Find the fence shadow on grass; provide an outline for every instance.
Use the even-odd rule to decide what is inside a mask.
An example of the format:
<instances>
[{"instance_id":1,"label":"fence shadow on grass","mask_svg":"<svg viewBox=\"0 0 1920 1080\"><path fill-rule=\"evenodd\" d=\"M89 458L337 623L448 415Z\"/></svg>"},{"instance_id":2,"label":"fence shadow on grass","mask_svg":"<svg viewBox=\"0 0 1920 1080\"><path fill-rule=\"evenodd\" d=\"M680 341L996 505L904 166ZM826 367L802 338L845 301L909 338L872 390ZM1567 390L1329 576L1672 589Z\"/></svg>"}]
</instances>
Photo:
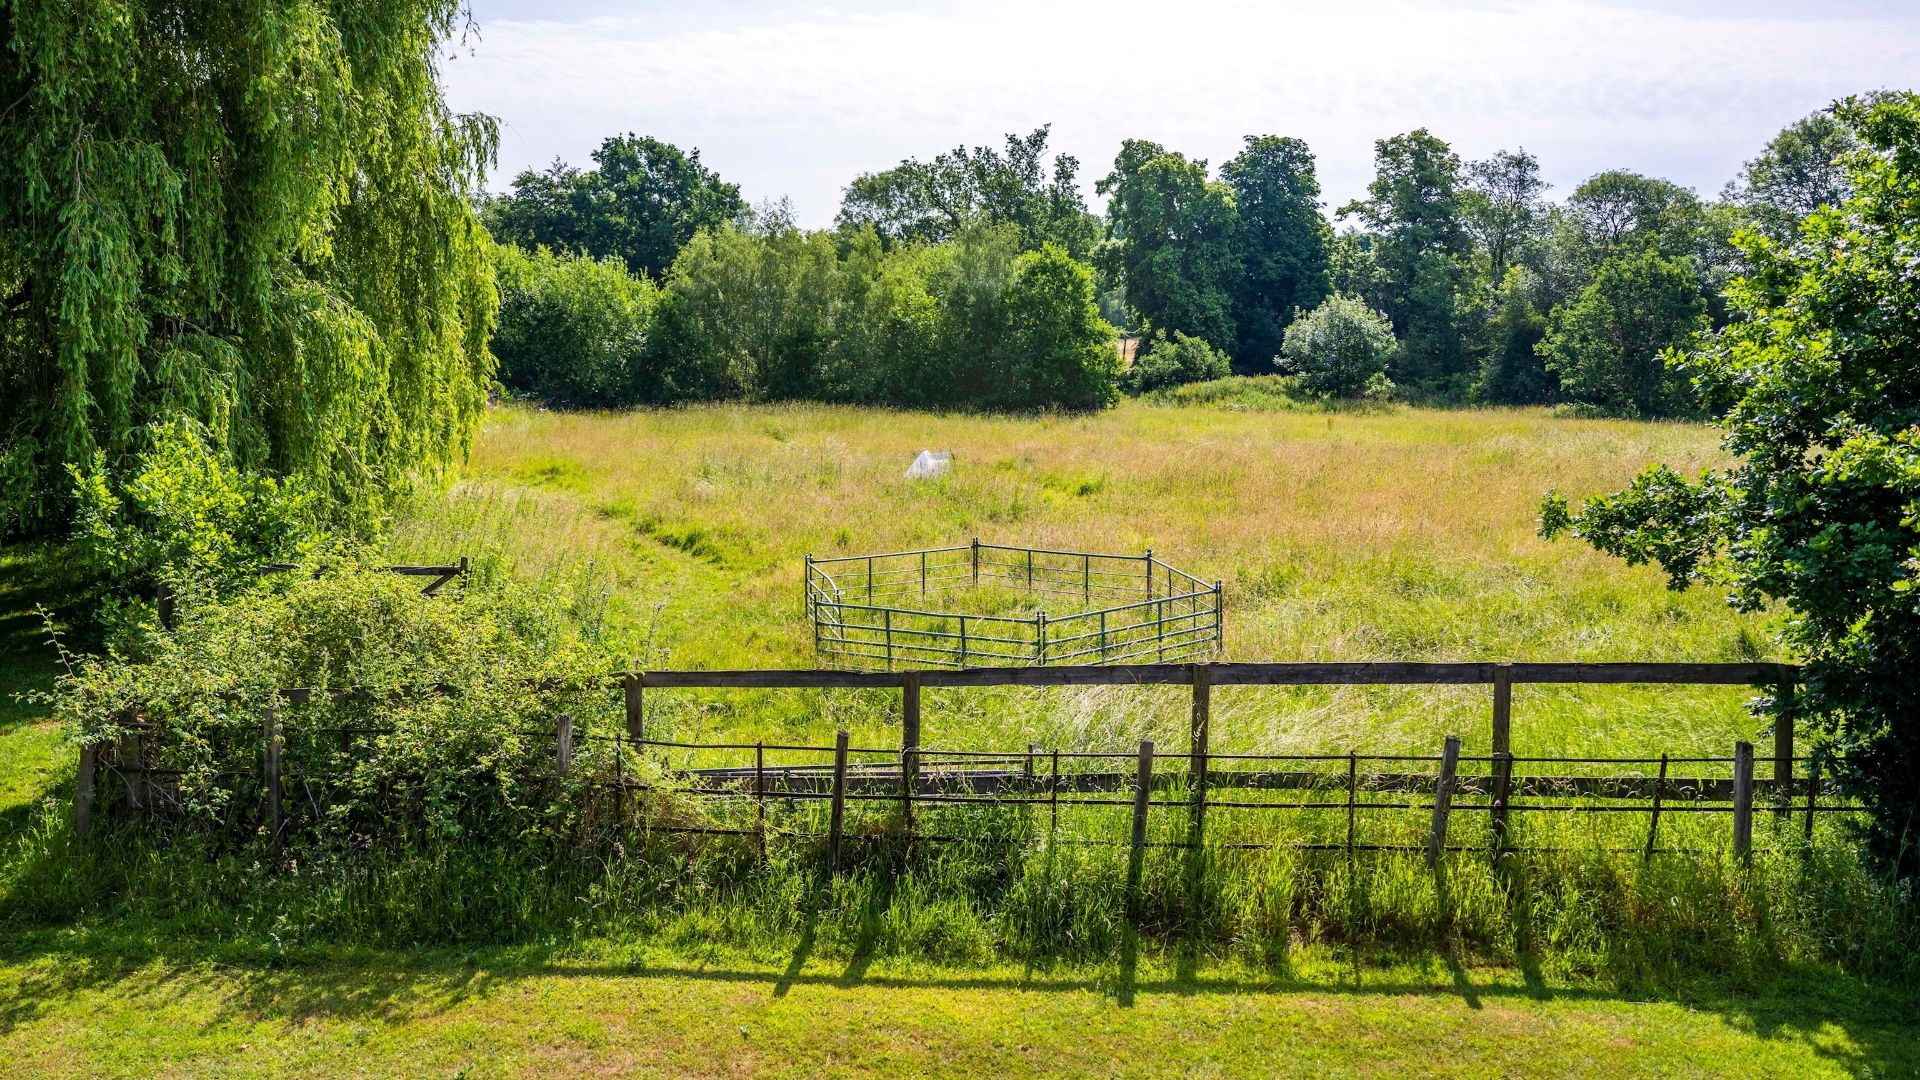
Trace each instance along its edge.
<instances>
[{"instance_id":1,"label":"fence shadow on grass","mask_svg":"<svg viewBox=\"0 0 1920 1080\"><path fill-rule=\"evenodd\" d=\"M1032 972L875 973L870 955L855 954L844 966L814 954L806 927L785 968L754 969L686 961L572 962L562 949L490 948L473 950L292 952L213 945L156 944L131 928L0 934L0 969L17 969L0 978L0 1038L41 1019L71 999L92 992L175 1001L209 991L222 1002L213 1021L247 1024L341 1020L395 1026L442 1016L535 979L685 980L763 987L771 1000L804 986L825 991L904 990L1097 994L1124 1009L1151 995L1219 995L1276 999L1299 997L1457 998L1471 1009L1506 1002L1675 1004L1717 1016L1762 1039L1795 1039L1842 1068L1863 1075L1909 1075L1920 1066L1920 999L1910 987L1880 987L1826 968L1798 967L1740 994L1700 984L1626 990L1548 984L1536 971L1502 979L1499 969L1476 969L1459 953L1429 956L1425 965L1379 969L1351 966L1324 980L1236 969L1180 971L1177 962L1141 975L1139 954L1128 950L1108 971Z\"/></svg>"}]
</instances>

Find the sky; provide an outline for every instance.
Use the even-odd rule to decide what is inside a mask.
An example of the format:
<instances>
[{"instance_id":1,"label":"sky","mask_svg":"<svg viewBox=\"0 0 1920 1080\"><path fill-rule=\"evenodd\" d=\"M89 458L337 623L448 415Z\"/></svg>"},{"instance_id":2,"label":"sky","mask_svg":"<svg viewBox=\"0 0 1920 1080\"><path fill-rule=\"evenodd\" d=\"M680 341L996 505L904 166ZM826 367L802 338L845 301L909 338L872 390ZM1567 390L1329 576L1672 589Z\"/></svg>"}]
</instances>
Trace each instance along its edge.
<instances>
[{"instance_id":1,"label":"sky","mask_svg":"<svg viewBox=\"0 0 1920 1080\"><path fill-rule=\"evenodd\" d=\"M1052 150L1078 156L1088 198L1125 138L1147 138L1219 167L1249 134L1299 136L1314 150L1328 209L1365 194L1375 140L1425 126L1468 160L1520 146L1536 154L1556 196L1603 168L1634 168L1715 195L1781 126L1850 92L1920 85L1920 0L1338 0L1155 0L956 0L952 2L725 0L614 3L609 0L471 0L478 33L448 45L440 67L451 106L500 118L499 164L488 185L502 191L519 171L561 158L583 166L604 137L630 131L693 149L751 203L788 196L802 226L831 225L845 183L858 174L1052 124Z\"/></svg>"}]
</instances>

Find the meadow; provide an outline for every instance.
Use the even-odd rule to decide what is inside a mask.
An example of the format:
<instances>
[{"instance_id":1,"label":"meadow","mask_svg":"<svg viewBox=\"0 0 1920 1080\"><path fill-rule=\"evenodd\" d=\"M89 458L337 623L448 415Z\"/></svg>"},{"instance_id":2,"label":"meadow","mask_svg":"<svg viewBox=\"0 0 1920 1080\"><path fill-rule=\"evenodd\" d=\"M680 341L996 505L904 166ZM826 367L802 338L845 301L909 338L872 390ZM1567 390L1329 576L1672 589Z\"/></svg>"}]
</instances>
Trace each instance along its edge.
<instances>
[{"instance_id":1,"label":"meadow","mask_svg":"<svg viewBox=\"0 0 1920 1080\"><path fill-rule=\"evenodd\" d=\"M822 882L803 848L758 863L739 846L633 838L617 859L570 865L550 851L369 861L362 870L261 873L242 859L153 852L122 832L73 849L62 834L72 752L29 702L0 716L0 817L12 846L0 874L0 1056L40 1075L359 1073L722 1075L1309 1075L1905 1075L1920 1066L1912 993L1880 947L1904 931L1833 829L1811 848L1773 846L1744 873L1720 852L1651 863L1606 857L1587 836L1513 874L1468 851L1435 876L1410 857L1347 865L1312 853L1218 853L1198 897L1172 849L1147 862L1141 936L1119 910L1124 848L926 846L902 871L881 852ZM1534 536L1539 493L1608 491L1654 460L1688 471L1719 459L1712 431L1692 424L1561 419L1541 411L1307 410L1243 384L1199 389L1089 417L995 418L785 404L590 414L496 407L461 478L403 508L385 554L406 562L473 556L479 575L512 575L566 594L649 669L816 666L799 586L803 557L984 541L1155 555L1226 587L1227 660L1772 660L1765 615L1738 615L1710 591L1670 593L1658 573ZM1486 688L1224 689L1214 697L1216 752L1433 752L1446 732L1486 748ZM1743 689L1522 688L1515 698L1516 753L1721 754L1758 730ZM927 692L927 743L940 747L1126 749L1144 735L1184 748L1187 698L1176 688ZM897 738L894 693L650 691L650 733L825 741L842 726L866 746ZM47 552L15 551L0 566L6 677L21 689L45 684L54 666L34 604L59 606ZM954 472L930 483L901 475L920 448L952 450ZM1125 820L1071 824L1088 835Z\"/></svg>"},{"instance_id":2,"label":"meadow","mask_svg":"<svg viewBox=\"0 0 1920 1080\"><path fill-rule=\"evenodd\" d=\"M604 595L604 619L628 633L643 668L818 667L800 597L803 558L984 542L1139 555L1144 550L1204 579L1226 582L1225 660L1747 661L1773 658L1764 615L1738 615L1713 591L1669 592L1657 570L1626 567L1575 542L1546 543L1535 536L1539 496L1552 487L1575 497L1619 487L1651 461L1691 472L1720 459L1712 430L1696 424L1557 419L1537 410L1301 410L1241 379L1221 391L1126 405L1096 416L1031 419L929 414L810 405L710 407L624 413L560 413L519 406L496 410L463 480L401 518L390 552L397 561L479 556L485 569ZM1487 741L1485 688L1238 690L1215 703L1216 750L1248 752L1433 752L1444 733L1462 734L1470 754ZM1758 730L1739 689L1524 689L1516 702L1515 753L1724 754ZM1123 750L1145 735L1182 746L1184 705L1176 694L1095 689L1041 694L932 694L929 746ZM742 707L668 714L680 734L829 738L833 723L881 739L885 715L815 695L761 695ZM923 447L954 452L953 472L937 481L906 480L905 467Z\"/></svg>"}]
</instances>

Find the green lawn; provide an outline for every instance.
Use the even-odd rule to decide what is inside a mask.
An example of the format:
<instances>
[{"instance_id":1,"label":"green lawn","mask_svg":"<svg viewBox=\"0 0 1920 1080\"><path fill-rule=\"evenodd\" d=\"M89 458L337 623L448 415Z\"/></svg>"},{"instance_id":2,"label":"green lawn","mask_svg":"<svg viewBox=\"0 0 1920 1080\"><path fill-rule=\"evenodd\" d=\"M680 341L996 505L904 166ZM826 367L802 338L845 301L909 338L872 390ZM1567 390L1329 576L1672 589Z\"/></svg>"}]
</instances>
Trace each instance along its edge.
<instances>
[{"instance_id":1,"label":"green lawn","mask_svg":"<svg viewBox=\"0 0 1920 1080\"><path fill-rule=\"evenodd\" d=\"M1910 1076L1920 1069L1920 1027L1911 1006L1844 982L1812 978L1746 997L1703 991L1636 999L1591 988L1530 983L1520 973L1446 968L1349 971L1332 964L1303 966L1283 978L1224 969L1186 977L1147 969L1125 983L1114 972L1032 975L1015 969L947 970L825 961L785 964L625 949L572 958L503 951L208 959L136 948L130 956L58 934L10 944L0 956L0 1058L31 1075L547 1075L732 1076L1496 1076L1723 1077Z\"/></svg>"}]
</instances>

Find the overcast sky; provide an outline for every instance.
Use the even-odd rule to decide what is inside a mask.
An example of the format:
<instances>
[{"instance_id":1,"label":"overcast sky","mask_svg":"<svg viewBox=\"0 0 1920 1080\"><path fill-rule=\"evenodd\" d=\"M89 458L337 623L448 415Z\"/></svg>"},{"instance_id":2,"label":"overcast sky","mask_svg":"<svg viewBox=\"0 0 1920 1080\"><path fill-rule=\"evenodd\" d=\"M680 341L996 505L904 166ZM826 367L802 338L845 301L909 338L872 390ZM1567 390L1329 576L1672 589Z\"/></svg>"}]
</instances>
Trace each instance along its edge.
<instances>
[{"instance_id":1,"label":"overcast sky","mask_svg":"<svg viewBox=\"0 0 1920 1080\"><path fill-rule=\"evenodd\" d=\"M452 106L499 116L503 129L494 189L558 156L580 165L605 136L630 130L694 149L751 202L789 195L802 225L829 225L843 185L855 174L1052 123L1054 151L1078 155L1088 196L1125 137L1149 138L1219 167L1250 133L1300 136L1313 148L1330 208L1364 192L1374 140L1425 125L1468 159L1520 145L1536 153L1557 195L1602 168L1631 167L1714 194L1779 127L1841 95L1879 87L1912 88L1920 68L1920 0L1670 0L1342 0L1335 2L1200 0L958 0L952 3L749 0L617 4L606 0L472 0L479 33L441 66Z\"/></svg>"}]
</instances>

